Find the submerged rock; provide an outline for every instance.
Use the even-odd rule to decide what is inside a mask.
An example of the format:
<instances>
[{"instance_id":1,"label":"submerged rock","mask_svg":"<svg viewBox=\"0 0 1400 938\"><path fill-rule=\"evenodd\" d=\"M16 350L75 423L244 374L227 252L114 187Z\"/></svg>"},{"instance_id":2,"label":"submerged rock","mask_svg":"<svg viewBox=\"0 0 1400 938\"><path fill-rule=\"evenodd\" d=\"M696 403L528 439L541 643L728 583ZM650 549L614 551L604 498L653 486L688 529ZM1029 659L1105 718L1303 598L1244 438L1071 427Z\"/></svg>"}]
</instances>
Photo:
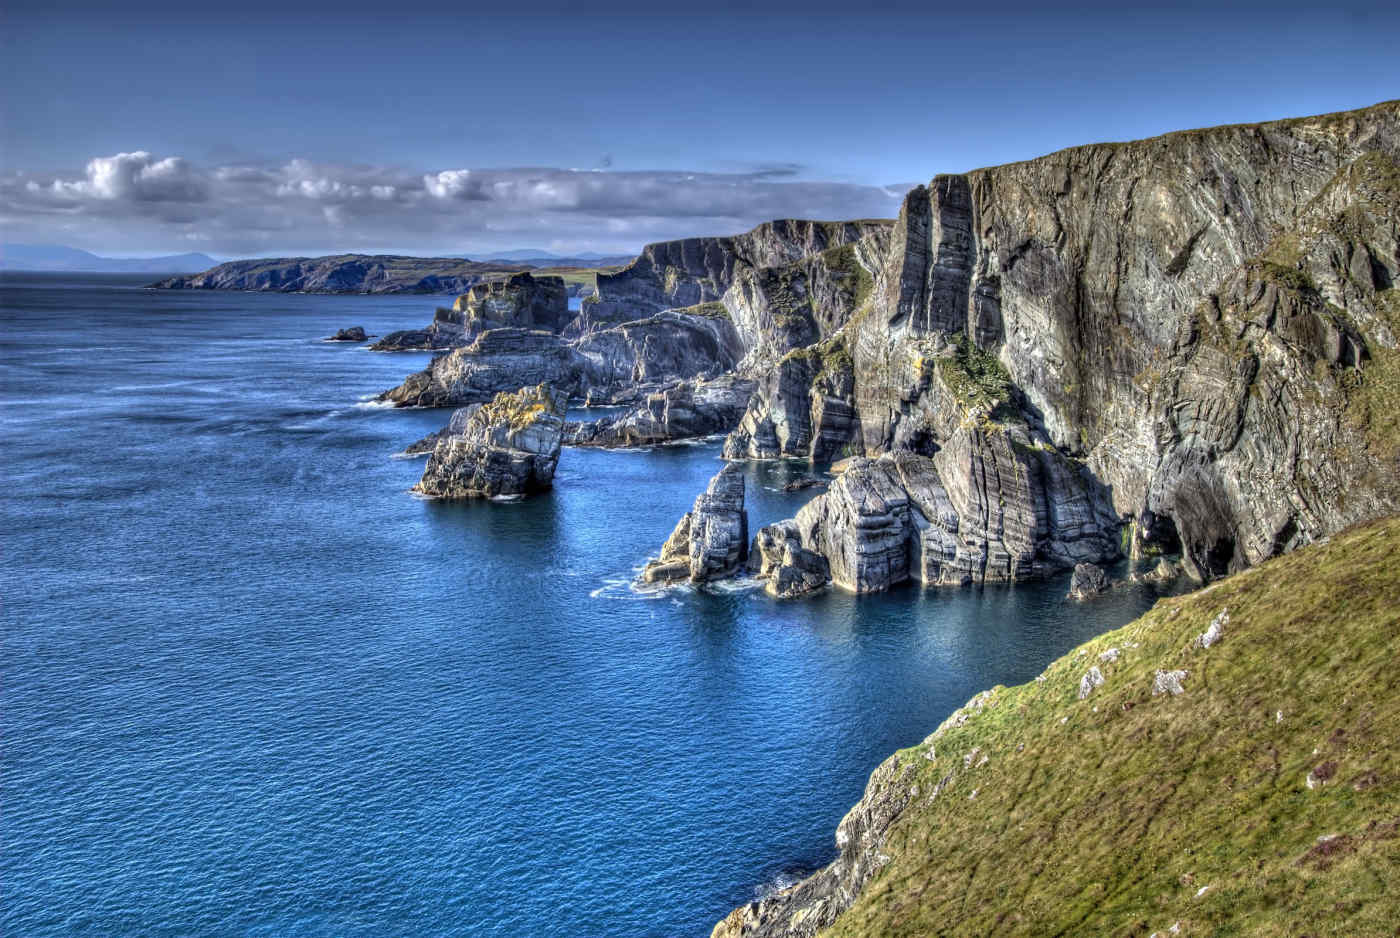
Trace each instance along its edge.
<instances>
[{"instance_id":1,"label":"submerged rock","mask_svg":"<svg viewBox=\"0 0 1400 938\"><path fill-rule=\"evenodd\" d=\"M1068 598L1082 600L1091 598L1106 591L1109 586L1108 576L1103 569L1095 564L1089 563L1080 563L1075 566L1072 576Z\"/></svg>"},{"instance_id":2,"label":"submerged rock","mask_svg":"<svg viewBox=\"0 0 1400 938\"><path fill-rule=\"evenodd\" d=\"M348 328L339 330L336 334L328 338L326 341L349 342L359 342L366 341L368 337L363 327L359 326L353 326Z\"/></svg>"},{"instance_id":3,"label":"submerged rock","mask_svg":"<svg viewBox=\"0 0 1400 938\"><path fill-rule=\"evenodd\" d=\"M460 430L452 432L452 424L435 442L421 480L414 490L427 495L450 498L488 497L526 494L550 489L560 451L566 398L546 383L514 392L498 394L492 401L464 414Z\"/></svg>"},{"instance_id":4,"label":"submerged rock","mask_svg":"<svg viewBox=\"0 0 1400 938\"><path fill-rule=\"evenodd\" d=\"M669 582L688 578L692 582L703 583L735 575L741 570L747 557L748 541L747 514L745 510L745 483L742 466L728 465L712 478L705 492L698 496L691 511L684 515L663 546L659 559L648 564L643 573L646 582Z\"/></svg>"}]
</instances>

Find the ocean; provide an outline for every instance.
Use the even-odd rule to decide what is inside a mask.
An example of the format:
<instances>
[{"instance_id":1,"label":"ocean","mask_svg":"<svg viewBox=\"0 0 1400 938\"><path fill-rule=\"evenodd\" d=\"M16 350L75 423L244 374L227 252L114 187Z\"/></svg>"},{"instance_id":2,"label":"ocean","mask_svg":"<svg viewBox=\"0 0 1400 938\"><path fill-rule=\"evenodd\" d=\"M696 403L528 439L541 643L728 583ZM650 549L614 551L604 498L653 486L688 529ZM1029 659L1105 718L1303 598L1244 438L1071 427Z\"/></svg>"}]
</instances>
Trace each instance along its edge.
<instances>
[{"instance_id":1,"label":"ocean","mask_svg":"<svg viewBox=\"0 0 1400 938\"><path fill-rule=\"evenodd\" d=\"M0 933L17 938L78 935L390 936L702 936L733 907L835 857L834 828L885 756L922 738L980 689L1026 681L1079 642L1140 615L1154 596L1126 587L1086 605L1064 602L1069 577L1016 586L774 600L742 583L722 590L634 592L629 582L721 465L719 442L631 451L564 450L553 492L514 503L428 501L410 495L423 461L394 455L446 421L449 412L376 408L367 399L427 364L428 353L377 353L320 339L353 324L378 334L425 324L442 298L148 291L149 276L5 274L0 281L0 459L3 463L3 664L0 673ZM781 463L748 466L750 529L793 514L813 493L780 490L805 467Z\"/></svg>"}]
</instances>

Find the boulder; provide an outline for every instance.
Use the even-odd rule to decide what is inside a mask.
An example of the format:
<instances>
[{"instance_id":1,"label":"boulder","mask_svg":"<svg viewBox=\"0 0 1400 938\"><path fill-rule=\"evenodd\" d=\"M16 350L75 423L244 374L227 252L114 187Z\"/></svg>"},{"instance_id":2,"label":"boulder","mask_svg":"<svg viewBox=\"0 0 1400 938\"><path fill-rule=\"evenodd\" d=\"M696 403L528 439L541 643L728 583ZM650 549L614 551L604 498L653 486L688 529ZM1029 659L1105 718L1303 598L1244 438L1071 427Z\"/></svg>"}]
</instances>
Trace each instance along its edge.
<instances>
[{"instance_id":1,"label":"boulder","mask_svg":"<svg viewBox=\"0 0 1400 938\"><path fill-rule=\"evenodd\" d=\"M559 457L566 398L547 383L502 394L465 415L458 432L446 432L436 440L420 482L414 490L429 496L449 498L492 497L529 494L550 488Z\"/></svg>"},{"instance_id":2,"label":"boulder","mask_svg":"<svg viewBox=\"0 0 1400 938\"><path fill-rule=\"evenodd\" d=\"M328 338L327 341L348 342L361 342L366 341L368 337L363 327L359 326L353 326L348 328L339 330L336 334Z\"/></svg>"},{"instance_id":3,"label":"boulder","mask_svg":"<svg viewBox=\"0 0 1400 938\"><path fill-rule=\"evenodd\" d=\"M648 564L643 573L646 582L669 582L687 578L694 583L704 583L732 576L740 572L747 558L748 542L747 514L745 510L745 484L742 466L728 465L712 478L704 493L698 496L691 511L684 515L662 548L660 558Z\"/></svg>"},{"instance_id":4,"label":"boulder","mask_svg":"<svg viewBox=\"0 0 1400 938\"><path fill-rule=\"evenodd\" d=\"M778 598L792 598L808 594L824 588L831 578L829 565L825 556L803 547L795 521L784 521L758 530L750 556L750 565L759 576L767 580L765 591Z\"/></svg>"},{"instance_id":5,"label":"boulder","mask_svg":"<svg viewBox=\"0 0 1400 938\"><path fill-rule=\"evenodd\" d=\"M1107 575L1103 569L1095 564L1089 563L1081 563L1076 565L1073 571L1068 598L1079 600L1089 599L1108 590L1109 583Z\"/></svg>"}]
</instances>

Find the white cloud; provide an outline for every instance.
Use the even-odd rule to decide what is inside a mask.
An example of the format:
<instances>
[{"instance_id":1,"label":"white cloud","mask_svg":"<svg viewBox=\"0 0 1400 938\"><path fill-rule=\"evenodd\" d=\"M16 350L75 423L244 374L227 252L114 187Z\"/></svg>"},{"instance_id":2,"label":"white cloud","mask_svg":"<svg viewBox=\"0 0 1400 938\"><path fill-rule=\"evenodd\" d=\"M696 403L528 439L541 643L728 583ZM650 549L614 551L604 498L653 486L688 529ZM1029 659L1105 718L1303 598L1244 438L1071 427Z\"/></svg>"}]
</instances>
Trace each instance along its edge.
<instances>
[{"instance_id":1,"label":"white cloud","mask_svg":"<svg viewBox=\"0 0 1400 938\"><path fill-rule=\"evenodd\" d=\"M91 197L109 200L147 201L201 201L207 197L207 181L181 157L168 157L158 160L145 150L92 159L86 166L86 178L72 181L54 180L51 187L56 195L73 198Z\"/></svg>"},{"instance_id":2,"label":"white cloud","mask_svg":"<svg viewBox=\"0 0 1400 938\"><path fill-rule=\"evenodd\" d=\"M734 233L775 217L835 219L895 215L905 188L798 180L793 167L720 174L690 171L632 172L531 168L425 170L313 162L305 159L259 165L244 163L201 168L182 158L137 151L92 159L81 173L20 172L0 178L0 220L10 237L62 241L95 250L160 250L195 238L213 252L230 255L351 251L408 251L439 254L462 254L549 243L567 250L635 251L645 242L693 235Z\"/></svg>"}]
</instances>

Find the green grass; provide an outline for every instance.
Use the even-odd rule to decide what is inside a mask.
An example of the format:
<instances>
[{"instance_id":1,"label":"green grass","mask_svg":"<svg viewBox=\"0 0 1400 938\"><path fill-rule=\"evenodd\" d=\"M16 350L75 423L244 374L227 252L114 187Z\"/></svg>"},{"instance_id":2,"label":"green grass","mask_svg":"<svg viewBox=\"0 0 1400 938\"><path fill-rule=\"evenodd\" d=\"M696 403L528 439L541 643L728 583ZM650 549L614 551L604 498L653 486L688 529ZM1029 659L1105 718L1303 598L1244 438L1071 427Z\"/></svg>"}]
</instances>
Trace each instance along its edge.
<instances>
[{"instance_id":1,"label":"green grass","mask_svg":"<svg viewBox=\"0 0 1400 938\"><path fill-rule=\"evenodd\" d=\"M944 384L959 402L970 409L982 410L989 413L1009 401L1012 384L1009 374L994 354L975 345L964 332L953 337L955 349L953 355L937 358L937 367Z\"/></svg>"},{"instance_id":2,"label":"green grass","mask_svg":"<svg viewBox=\"0 0 1400 938\"><path fill-rule=\"evenodd\" d=\"M867 303L873 293L874 283L872 276L858 261L855 247L852 243L822 251L821 259L828 269L843 276L851 295L851 308L858 308Z\"/></svg>"},{"instance_id":3,"label":"green grass","mask_svg":"<svg viewBox=\"0 0 1400 938\"><path fill-rule=\"evenodd\" d=\"M1363 525L1187 596L1161 600L1148 614L1058 660L1035 683L994 690L983 708L968 707L963 725L952 719L924 743L896 755L920 793L894 824L883 850L891 859L827 934L843 936L1011 935L1166 935L1175 922L1183 935L1248 936L1302 935L1357 938L1395 934L1400 918L1400 644L1400 518ZM1152 696L1157 669L1187 670L1180 696ZM1222 640L1207 650L1194 642L1223 609L1230 614ZM1099 665L1106 681L1085 700L1077 699L1080 679L1091 665ZM963 758L976 747L988 762L966 766ZM1120 654L1111 664L1098 657L1112 647Z\"/></svg>"}]
</instances>

